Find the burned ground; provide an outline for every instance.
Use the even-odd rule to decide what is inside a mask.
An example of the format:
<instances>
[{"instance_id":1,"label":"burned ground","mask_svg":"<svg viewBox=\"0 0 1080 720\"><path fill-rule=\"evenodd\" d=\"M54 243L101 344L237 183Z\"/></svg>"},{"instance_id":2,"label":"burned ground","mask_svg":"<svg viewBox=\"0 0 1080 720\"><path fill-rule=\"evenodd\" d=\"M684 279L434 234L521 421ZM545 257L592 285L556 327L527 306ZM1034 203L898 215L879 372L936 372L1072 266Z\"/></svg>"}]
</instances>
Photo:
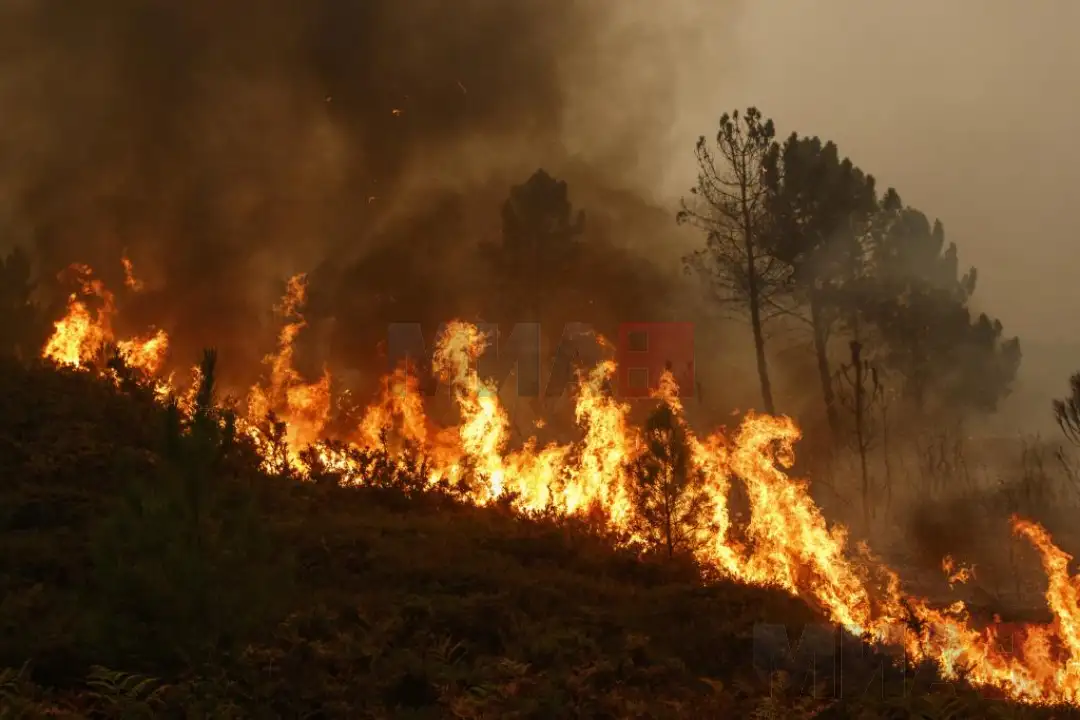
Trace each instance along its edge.
<instances>
[{"instance_id":1,"label":"burned ground","mask_svg":"<svg viewBox=\"0 0 1080 720\"><path fill-rule=\"evenodd\" d=\"M0 676L0 705L34 718L49 708L67 717L178 716L181 707L215 717L294 717L314 712L323 717L733 717L771 711L771 717L862 717L919 711L930 717L984 717L1005 707L967 691L883 697L870 690L845 699L809 696L801 673L781 688L754 668L754 628L761 623L785 625L795 642L815 616L803 603L782 593L701 578L693 568L646 560L612 548L599 532L578 521L522 518L498 507L474 508L437 493L410 495L404 487L336 488L269 477L239 456L212 472L196 519L185 499L193 468L169 453L167 410L85 373L6 365L0 375L0 415L2 629L0 664L14 669ZM1009 717L1064 717L1013 708ZM879 687L861 677L851 687Z\"/></svg>"}]
</instances>

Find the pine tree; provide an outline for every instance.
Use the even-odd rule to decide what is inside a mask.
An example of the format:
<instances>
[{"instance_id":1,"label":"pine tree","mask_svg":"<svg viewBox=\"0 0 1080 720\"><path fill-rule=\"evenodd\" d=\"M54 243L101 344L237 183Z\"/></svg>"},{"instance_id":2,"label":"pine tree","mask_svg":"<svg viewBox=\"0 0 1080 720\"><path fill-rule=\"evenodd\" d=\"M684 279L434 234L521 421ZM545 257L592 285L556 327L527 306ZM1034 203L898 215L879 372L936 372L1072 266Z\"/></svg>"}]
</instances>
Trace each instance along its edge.
<instances>
[{"instance_id":1,"label":"pine tree","mask_svg":"<svg viewBox=\"0 0 1080 720\"><path fill-rule=\"evenodd\" d=\"M661 549L670 557L695 550L707 522L709 498L704 488L704 477L693 467L684 419L667 402L662 402L650 415L644 428L645 446L641 455L635 459L631 467L632 495L635 513L634 531L655 549Z\"/></svg>"},{"instance_id":2,"label":"pine tree","mask_svg":"<svg viewBox=\"0 0 1080 720\"><path fill-rule=\"evenodd\" d=\"M763 408L768 413L776 412L766 353L765 319L769 298L777 291L787 273L784 267L768 250L768 228L769 224L767 188L764 183L766 163L774 147L774 125L755 108L750 108L742 116L738 111L721 117L713 152L704 136L699 138L696 149L699 174L689 200L684 200L676 221L697 226L706 233L706 246L684 258L687 268L696 273L704 283L711 298L722 304L735 302L746 307L752 330Z\"/></svg>"}]
</instances>

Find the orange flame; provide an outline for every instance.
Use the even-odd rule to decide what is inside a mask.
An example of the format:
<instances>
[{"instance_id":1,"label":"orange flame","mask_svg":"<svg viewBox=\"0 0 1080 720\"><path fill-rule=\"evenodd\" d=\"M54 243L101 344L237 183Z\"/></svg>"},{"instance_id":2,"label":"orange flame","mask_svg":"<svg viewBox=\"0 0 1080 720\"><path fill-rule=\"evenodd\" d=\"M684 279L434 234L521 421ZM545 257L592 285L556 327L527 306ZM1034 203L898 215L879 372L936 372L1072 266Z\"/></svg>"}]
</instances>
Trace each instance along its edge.
<instances>
[{"instance_id":1,"label":"orange flame","mask_svg":"<svg viewBox=\"0 0 1080 720\"><path fill-rule=\"evenodd\" d=\"M68 301L68 313L54 324L54 332L47 342L42 356L58 363L79 368L99 357L107 343L112 340L111 320L115 309L114 297L99 280L94 279L92 271L87 265L74 264L67 270L78 285L78 291L71 294ZM87 303L91 297L101 303L96 313L91 313Z\"/></svg>"},{"instance_id":2,"label":"orange flame","mask_svg":"<svg viewBox=\"0 0 1080 720\"><path fill-rule=\"evenodd\" d=\"M699 558L737 581L776 587L807 600L832 620L864 639L900 644L912 661L931 660L946 678L966 677L972 684L995 688L1015 700L1036 704L1080 704L1080 577L1068 574L1071 557L1056 547L1044 527L1015 517L1013 530L1038 550L1048 579L1046 599L1054 619L1051 624L1020 627L1014 647L1006 647L999 627L977 628L961 602L942 609L904 591L898 575L878 561L865 546L850 548L845 527L827 522L805 482L788 476L800 432L790 418L749 413L731 438L719 432L700 439L686 426L674 378L666 372L654 399L666 403L686 431L693 468L704 478L710 524L699 532ZM575 444L538 446L534 437L510 450L508 416L498 399L497 386L477 374L476 361L488 341L475 326L459 321L449 324L436 345L433 365L442 382L448 385L461 417L458 426L440 429L429 426L416 378L401 368L390 374L378 399L367 409L347 444L332 446L322 441L332 408L331 377L326 370L316 382L306 382L293 367L293 348L305 322L301 313L306 291L304 275L291 278L278 312L284 321L276 352L267 357L267 381L252 388L241 428L252 437L270 467L280 467L261 426L271 410L285 424L286 466L303 478L309 472L300 452L311 446L324 466L341 473L347 483L368 481L348 452L375 448L397 453L407 448L420 451L429 463L428 483L455 482L479 505L512 495L521 511L552 510L568 515L600 510L611 527L627 530L632 516L630 462L644 449L640 432L629 424L627 407L606 391L616 365L608 360L578 375L575 416L583 436ZM82 267L83 294L98 297L102 307L96 316L74 295L44 355L79 366L110 337L111 297ZM749 503L749 520L736 527L728 505L733 484L740 483ZM946 557L942 565L951 583L967 580L971 572ZM155 338L127 351L128 358L152 357ZM191 412L192 389L177 398L182 411ZM141 365L155 372L161 367L148 360Z\"/></svg>"},{"instance_id":3,"label":"orange flame","mask_svg":"<svg viewBox=\"0 0 1080 720\"><path fill-rule=\"evenodd\" d=\"M946 575L948 584L952 587L956 584L962 584L967 582L974 578L974 568L970 567L959 567L950 555L946 555L942 561L942 567L943 571Z\"/></svg>"},{"instance_id":4,"label":"orange flame","mask_svg":"<svg viewBox=\"0 0 1080 720\"><path fill-rule=\"evenodd\" d=\"M151 375L157 374L163 367L168 348L168 335L163 331L157 331L147 337L116 341L112 326L116 310L115 297L100 280L94 278L92 269L83 264L73 264L67 271L78 285L78 291L69 296L67 314L54 324L54 330L41 355L59 364L80 368L101 359L107 346L114 344L127 365ZM124 257L123 262L128 286L136 290L142 286L133 276L131 262ZM99 306L93 314L88 304L92 300Z\"/></svg>"},{"instance_id":5,"label":"orange flame","mask_svg":"<svg viewBox=\"0 0 1080 720\"><path fill-rule=\"evenodd\" d=\"M327 370L315 383L305 383L293 366L294 342L306 323L300 311L306 299L306 276L300 273L288 281L285 295L275 312L287 321L280 332L277 352L264 358L270 370L267 386L256 384L249 392L248 417L252 423L261 423L272 413L286 425L286 440L289 466L301 468L300 451L320 439L322 431L329 420L331 408L330 375Z\"/></svg>"},{"instance_id":6,"label":"orange flame","mask_svg":"<svg viewBox=\"0 0 1080 720\"><path fill-rule=\"evenodd\" d=\"M125 286L134 292L141 292L143 285L142 281L136 278L134 274L133 264L129 258L125 255L121 259L125 274Z\"/></svg>"}]
</instances>

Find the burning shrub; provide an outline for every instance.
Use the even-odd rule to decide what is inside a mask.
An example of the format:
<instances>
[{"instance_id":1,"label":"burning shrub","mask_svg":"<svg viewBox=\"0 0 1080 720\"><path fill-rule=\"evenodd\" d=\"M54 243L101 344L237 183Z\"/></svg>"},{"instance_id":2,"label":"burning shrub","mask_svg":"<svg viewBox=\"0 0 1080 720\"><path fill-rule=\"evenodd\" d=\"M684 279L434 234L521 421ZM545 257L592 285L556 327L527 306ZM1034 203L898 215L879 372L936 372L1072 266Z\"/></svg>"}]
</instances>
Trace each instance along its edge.
<instances>
[{"instance_id":1,"label":"burning shrub","mask_svg":"<svg viewBox=\"0 0 1080 720\"><path fill-rule=\"evenodd\" d=\"M635 515L632 526L651 548L664 551L669 558L696 550L703 530L706 526L709 501L705 488L705 475L693 465L684 422L670 404L662 401L648 418L645 427L645 448L632 464L631 474L632 484L631 494Z\"/></svg>"}]
</instances>

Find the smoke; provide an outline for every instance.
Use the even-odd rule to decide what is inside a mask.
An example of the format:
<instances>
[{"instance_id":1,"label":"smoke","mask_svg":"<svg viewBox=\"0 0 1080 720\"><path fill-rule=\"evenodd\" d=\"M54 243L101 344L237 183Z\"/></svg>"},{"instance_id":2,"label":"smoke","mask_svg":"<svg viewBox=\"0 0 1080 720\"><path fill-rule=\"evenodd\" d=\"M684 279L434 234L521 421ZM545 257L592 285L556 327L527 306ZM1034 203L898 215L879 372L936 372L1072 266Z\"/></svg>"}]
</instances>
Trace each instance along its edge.
<instances>
[{"instance_id":1,"label":"smoke","mask_svg":"<svg viewBox=\"0 0 1080 720\"><path fill-rule=\"evenodd\" d=\"M1018 386L993 432L1010 436L1020 429L1056 433L1049 411L1050 399L1064 393L1068 374L1076 370L1078 350L1072 316L1080 295L1070 273L1080 259L1080 247L1074 240L1074 189L1080 181L1080 145L1072 140L1078 95L1070 91L1080 60L1072 29L1080 19L1080 4L1067 1L1022 4L1004 0L913 1L875 5L854 0L815 4L762 0L749 7L741 24L740 72L725 84L729 106L758 105L784 135L793 131L835 141L854 162L877 177L881 187L896 186L904 200L944 222L949 239L958 243L961 266L974 265L980 271L975 307L1003 320L1007 334L1019 335L1024 355ZM708 128L711 108L696 123ZM704 103L685 107L687 114Z\"/></svg>"},{"instance_id":2,"label":"smoke","mask_svg":"<svg viewBox=\"0 0 1080 720\"><path fill-rule=\"evenodd\" d=\"M510 187L542 165L554 172L572 168L571 195L628 188L634 211L650 212L645 179L661 165L666 119L672 111L672 34L689 23L650 31L644 4L577 3L570 0L459 0L259 0L167 2L163 0L108 0L90 5L52 0L5 0L0 6L0 218L10 240L32 247L46 279L74 261L89 263L114 286L121 282L120 254L127 251L148 289L123 315L131 325L157 324L169 331L179 354L217 345L228 367L250 367L266 350L265 317L284 275L314 269L313 292L328 319L363 317L356 309L396 290L415 299L398 314L446 312L477 271L466 248L497 233L499 204ZM358 286L382 278L385 289ZM622 226L635 226L623 212Z\"/></svg>"}]
</instances>

